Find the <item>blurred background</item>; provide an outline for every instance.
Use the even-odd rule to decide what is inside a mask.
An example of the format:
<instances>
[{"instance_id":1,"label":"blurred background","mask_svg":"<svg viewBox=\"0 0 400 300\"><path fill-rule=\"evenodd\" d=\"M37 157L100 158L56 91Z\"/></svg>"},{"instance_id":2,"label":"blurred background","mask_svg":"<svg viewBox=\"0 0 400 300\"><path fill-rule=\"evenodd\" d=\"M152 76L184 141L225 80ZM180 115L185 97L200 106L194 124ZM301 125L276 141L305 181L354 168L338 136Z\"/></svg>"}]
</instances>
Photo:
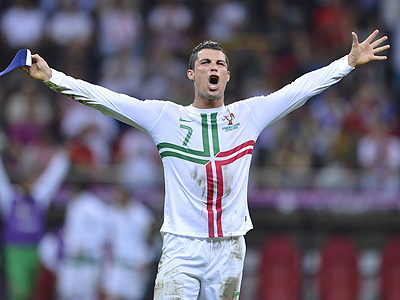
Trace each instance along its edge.
<instances>
[{"instance_id":1,"label":"blurred background","mask_svg":"<svg viewBox=\"0 0 400 300\"><path fill-rule=\"evenodd\" d=\"M305 73L325 65L347 54L351 47L351 31L356 31L361 42L376 28L380 29L379 36L388 35L392 48L385 53L389 60L358 67L338 84L312 99L305 105L266 129L259 138L254 150L248 200L255 229L246 234L248 247L241 296L242 300L344 299L400 299L400 249L399 245L400 173L399 103L400 90L400 2L396 0L191 0L1 0L0 5L0 69L5 69L18 49L28 48L44 57L51 67L70 75L140 99L164 99L187 105L193 101L193 86L186 76L188 58L193 47L204 40L213 39L223 44L231 61L231 81L227 88L226 103L275 91ZM159 228L162 222L163 176L161 161L149 136L56 93L17 70L0 79L0 196L2 229L0 299L152 299L152 289L161 247Z\"/></svg>"}]
</instances>

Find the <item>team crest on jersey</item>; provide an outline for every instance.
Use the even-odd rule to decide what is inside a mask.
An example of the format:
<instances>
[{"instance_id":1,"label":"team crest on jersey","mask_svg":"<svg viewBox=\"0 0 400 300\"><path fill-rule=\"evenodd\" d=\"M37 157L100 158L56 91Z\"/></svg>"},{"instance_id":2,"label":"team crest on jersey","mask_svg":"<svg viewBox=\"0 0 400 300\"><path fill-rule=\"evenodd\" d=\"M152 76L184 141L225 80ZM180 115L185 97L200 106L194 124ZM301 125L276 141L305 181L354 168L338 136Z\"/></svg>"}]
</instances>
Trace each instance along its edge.
<instances>
[{"instance_id":1,"label":"team crest on jersey","mask_svg":"<svg viewBox=\"0 0 400 300\"><path fill-rule=\"evenodd\" d=\"M229 122L228 125L228 126L233 125L233 120L235 117L236 116L232 113L229 114L231 115L225 116L223 117L223 121L227 120Z\"/></svg>"},{"instance_id":2,"label":"team crest on jersey","mask_svg":"<svg viewBox=\"0 0 400 300\"><path fill-rule=\"evenodd\" d=\"M228 125L221 128L223 129L223 130L227 132L238 129L240 123L238 123L234 124L233 122L235 118L235 117L234 113L230 113L228 116L224 116L222 120L224 121L228 121Z\"/></svg>"}]
</instances>

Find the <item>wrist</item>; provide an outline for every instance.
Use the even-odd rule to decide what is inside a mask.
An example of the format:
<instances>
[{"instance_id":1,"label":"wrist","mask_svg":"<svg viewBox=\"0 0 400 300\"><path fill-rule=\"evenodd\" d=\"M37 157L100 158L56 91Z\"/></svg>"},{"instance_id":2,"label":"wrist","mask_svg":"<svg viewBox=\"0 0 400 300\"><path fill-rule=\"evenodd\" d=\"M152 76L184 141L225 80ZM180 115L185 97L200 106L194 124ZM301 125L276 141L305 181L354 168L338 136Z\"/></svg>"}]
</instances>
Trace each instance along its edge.
<instances>
[{"instance_id":1,"label":"wrist","mask_svg":"<svg viewBox=\"0 0 400 300\"><path fill-rule=\"evenodd\" d=\"M348 65L353 68L355 68L357 65L356 60L350 55L348 55Z\"/></svg>"},{"instance_id":2,"label":"wrist","mask_svg":"<svg viewBox=\"0 0 400 300\"><path fill-rule=\"evenodd\" d=\"M50 68L49 70L45 72L43 78L43 82L49 81L52 77L52 71Z\"/></svg>"}]
</instances>

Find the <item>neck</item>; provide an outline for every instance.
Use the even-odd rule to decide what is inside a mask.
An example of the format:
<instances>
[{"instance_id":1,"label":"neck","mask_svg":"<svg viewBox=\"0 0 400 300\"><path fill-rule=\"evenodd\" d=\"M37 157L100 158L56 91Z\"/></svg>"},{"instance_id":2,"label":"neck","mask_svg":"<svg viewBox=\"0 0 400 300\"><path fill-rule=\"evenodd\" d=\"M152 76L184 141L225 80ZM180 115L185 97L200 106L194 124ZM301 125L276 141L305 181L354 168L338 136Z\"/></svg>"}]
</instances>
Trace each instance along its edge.
<instances>
[{"instance_id":1,"label":"neck","mask_svg":"<svg viewBox=\"0 0 400 300\"><path fill-rule=\"evenodd\" d=\"M197 95L194 100L192 104L193 107L200 109L206 109L217 108L223 106L224 102L224 98L223 95L215 99L209 99L203 96L199 95Z\"/></svg>"}]
</instances>

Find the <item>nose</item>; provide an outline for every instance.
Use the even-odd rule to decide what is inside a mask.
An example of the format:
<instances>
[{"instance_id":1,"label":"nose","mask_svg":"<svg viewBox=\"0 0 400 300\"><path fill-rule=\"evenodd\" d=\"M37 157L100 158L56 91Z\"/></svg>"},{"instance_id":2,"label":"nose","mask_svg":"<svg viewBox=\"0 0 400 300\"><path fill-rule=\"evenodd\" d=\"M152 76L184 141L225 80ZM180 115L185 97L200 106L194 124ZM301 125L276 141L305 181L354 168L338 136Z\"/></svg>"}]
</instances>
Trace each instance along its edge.
<instances>
[{"instance_id":1,"label":"nose","mask_svg":"<svg viewBox=\"0 0 400 300\"><path fill-rule=\"evenodd\" d=\"M211 71L217 71L217 65L214 61L211 65Z\"/></svg>"}]
</instances>

